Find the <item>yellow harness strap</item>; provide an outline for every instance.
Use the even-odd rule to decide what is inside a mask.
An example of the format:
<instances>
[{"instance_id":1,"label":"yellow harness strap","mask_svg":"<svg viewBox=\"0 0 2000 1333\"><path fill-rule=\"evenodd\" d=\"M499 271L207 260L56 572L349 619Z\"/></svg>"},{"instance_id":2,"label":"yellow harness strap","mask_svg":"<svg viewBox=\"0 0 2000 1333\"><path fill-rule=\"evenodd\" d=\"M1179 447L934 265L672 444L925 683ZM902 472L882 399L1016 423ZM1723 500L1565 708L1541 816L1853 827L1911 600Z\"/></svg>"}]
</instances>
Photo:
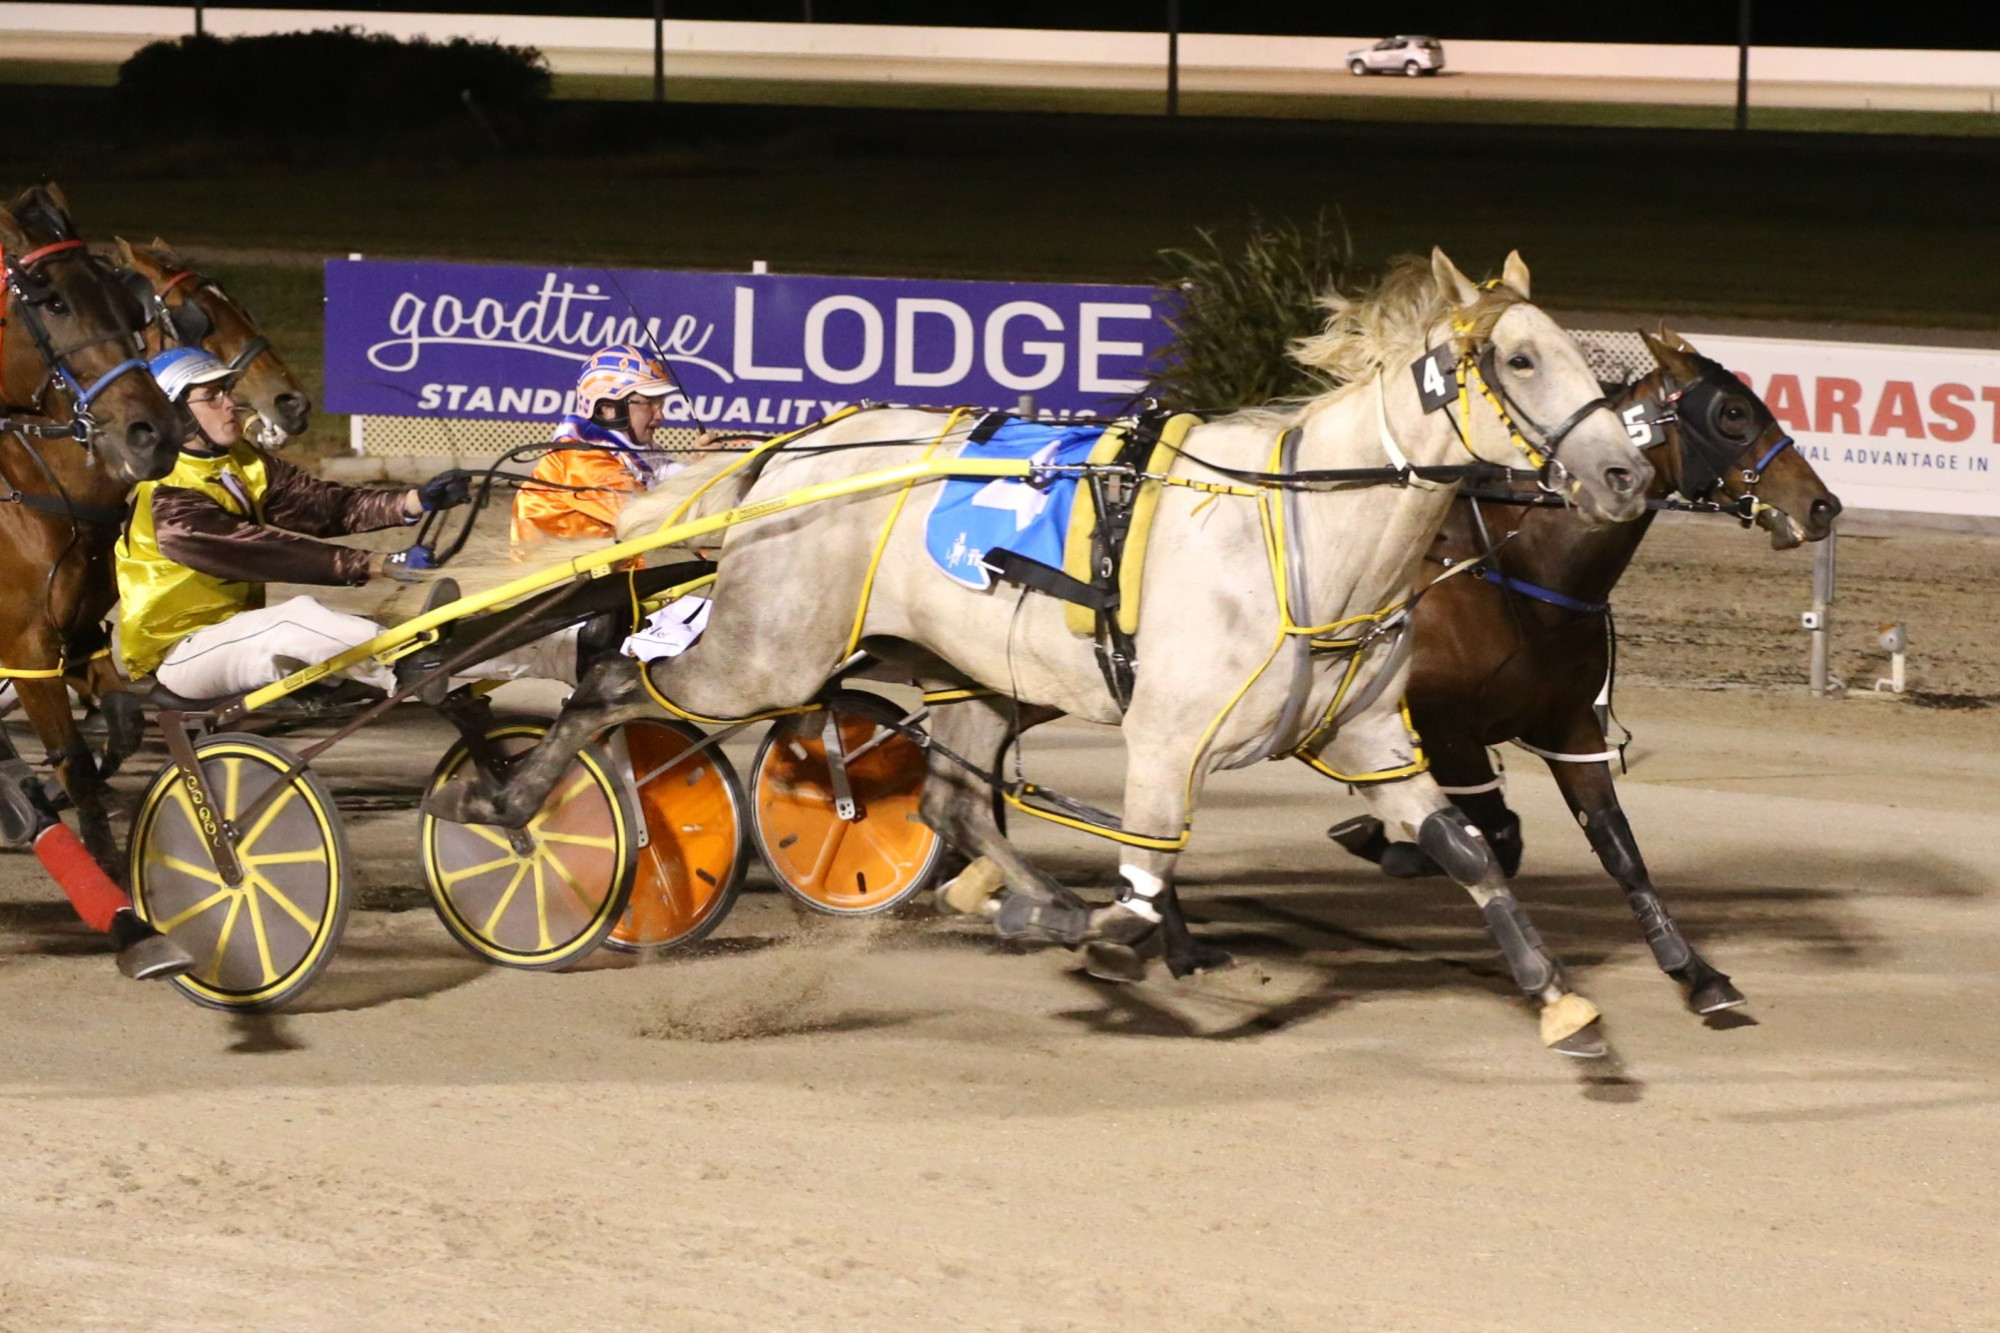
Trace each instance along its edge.
<instances>
[{"instance_id":1,"label":"yellow harness strap","mask_svg":"<svg viewBox=\"0 0 2000 1333\"><path fill-rule=\"evenodd\" d=\"M806 427L773 437L747 452L696 489L661 525L660 531L679 524L699 500L723 480L746 467L764 455L804 436L818 431L834 423L863 410L860 405L853 405Z\"/></svg>"},{"instance_id":2,"label":"yellow harness strap","mask_svg":"<svg viewBox=\"0 0 2000 1333\"><path fill-rule=\"evenodd\" d=\"M891 511L880 532L869 562L846 648L836 660L844 661L854 654L862 637L866 614L870 604L874 582L889 539L916 483L912 482L900 490ZM953 409L938 435L925 450L919 461L927 462L947 438L974 409L958 407Z\"/></svg>"}]
</instances>

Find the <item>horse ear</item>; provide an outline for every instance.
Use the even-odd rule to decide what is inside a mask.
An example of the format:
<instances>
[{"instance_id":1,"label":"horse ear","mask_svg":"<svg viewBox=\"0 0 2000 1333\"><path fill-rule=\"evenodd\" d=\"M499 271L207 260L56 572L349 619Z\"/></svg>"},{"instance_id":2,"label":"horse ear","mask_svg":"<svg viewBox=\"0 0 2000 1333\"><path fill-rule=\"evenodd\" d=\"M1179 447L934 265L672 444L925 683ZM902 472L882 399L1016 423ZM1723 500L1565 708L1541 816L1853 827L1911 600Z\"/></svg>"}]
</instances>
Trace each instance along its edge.
<instances>
[{"instance_id":1,"label":"horse ear","mask_svg":"<svg viewBox=\"0 0 2000 1333\"><path fill-rule=\"evenodd\" d=\"M148 248L156 258L164 263L180 263L179 257L170 245L161 237L156 234Z\"/></svg>"},{"instance_id":2,"label":"horse ear","mask_svg":"<svg viewBox=\"0 0 2000 1333\"><path fill-rule=\"evenodd\" d=\"M124 237L116 237L120 258L123 266L146 277L156 283L164 276L164 267L146 248L133 246Z\"/></svg>"},{"instance_id":3,"label":"horse ear","mask_svg":"<svg viewBox=\"0 0 2000 1333\"><path fill-rule=\"evenodd\" d=\"M59 185L51 181L45 184L43 188L52 206L58 211L65 222L71 220L71 209L66 196Z\"/></svg>"},{"instance_id":4,"label":"horse ear","mask_svg":"<svg viewBox=\"0 0 2000 1333\"><path fill-rule=\"evenodd\" d=\"M1509 252L1503 268L1503 283L1517 294L1524 300L1530 299L1531 280L1529 268L1516 249Z\"/></svg>"},{"instance_id":5,"label":"horse ear","mask_svg":"<svg viewBox=\"0 0 2000 1333\"><path fill-rule=\"evenodd\" d=\"M1697 349L1683 337L1669 327L1663 322L1660 328L1661 339L1677 350L1692 355L1699 355Z\"/></svg>"},{"instance_id":6,"label":"horse ear","mask_svg":"<svg viewBox=\"0 0 2000 1333\"><path fill-rule=\"evenodd\" d=\"M1642 329L1640 335L1648 350L1659 364L1677 377L1683 379L1699 378L1700 372L1683 349L1682 341L1663 325L1660 336L1656 337Z\"/></svg>"},{"instance_id":7,"label":"horse ear","mask_svg":"<svg viewBox=\"0 0 2000 1333\"><path fill-rule=\"evenodd\" d=\"M1434 246L1431 258L1433 274L1441 297L1457 309L1464 309L1476 304L1479 294L1477 287L1461 272L1440 247Z\"/></svg>"},{"instance_id":8,"label":"horse ear","mask_svg":"<svg viewBox=\"0 0 2000 1333\"><path fill-rule=\"evenodd\" d=\"M0 246L10 250L25 250L31 248L27 237L12 213L6 207L0 207Z\"/></svg>"}]
</instances>

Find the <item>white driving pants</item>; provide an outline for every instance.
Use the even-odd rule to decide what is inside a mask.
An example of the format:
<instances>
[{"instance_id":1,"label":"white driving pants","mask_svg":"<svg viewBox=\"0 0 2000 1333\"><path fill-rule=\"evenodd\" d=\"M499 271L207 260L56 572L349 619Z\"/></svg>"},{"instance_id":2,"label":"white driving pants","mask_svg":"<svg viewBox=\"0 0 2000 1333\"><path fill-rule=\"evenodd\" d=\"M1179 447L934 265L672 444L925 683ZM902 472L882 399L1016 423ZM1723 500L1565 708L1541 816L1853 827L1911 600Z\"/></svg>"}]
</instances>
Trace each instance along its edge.
<instances>
[{"instance_id":1,"label":"white driving pants","mask_svg":"<svg viewBox=\"0 0 2000 1333\"><path fill-rule=\"evenodd\" d=\"M186 635L171 648L155 674L162 686L187 699L215 699L243 693L276 682L296 668L279 664L278 658L312 665L379 636L382 628L367 618L332 611L303 594L275 606L241 612L224 622ZM371 660L344 673L387 692L394 689L393 671Z\"/></svg>"}]
</instances>

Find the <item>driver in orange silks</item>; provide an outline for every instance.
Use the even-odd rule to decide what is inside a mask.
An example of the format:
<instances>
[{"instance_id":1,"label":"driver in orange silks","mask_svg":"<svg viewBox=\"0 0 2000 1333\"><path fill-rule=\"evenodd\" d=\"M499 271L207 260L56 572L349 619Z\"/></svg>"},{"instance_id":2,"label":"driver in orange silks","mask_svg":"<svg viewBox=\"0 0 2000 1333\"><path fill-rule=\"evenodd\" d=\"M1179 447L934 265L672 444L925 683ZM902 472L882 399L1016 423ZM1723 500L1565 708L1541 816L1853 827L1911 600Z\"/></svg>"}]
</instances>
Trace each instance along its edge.
<instances>
[{"instance_id":1,"label":"driver in orange silks","mask_svg":"<svg viewBox=\"0 0 2000 1333\"><path fill-rule=\"evenodd\" d=\"M534 560L536 545L548 538L614 539L617 515L628 499L685 467L652 448L652 438L663 417L660 400L677 390L661 360L630 344L606 347L586 360L575 391L575 410L558 424L552 446L516 495L510 535L514 559ZM576 682L576 630L569 630L482 665L483 672ZM685 629L685 648L706 624L706 599L681 598L655 615ZM704 433L696 447L709 447L712 438Z\"/></svg>"},{"instance_id":2,"label":"driver in orange silks","mask_svg":"<svg viewBox=\"0 0 2000 1333\"><path fill-rule=\"evenodd\" d=\"M516 497L510 534L516 558L531 558L534 544L545 537L613 539L617 514L631 494L645 490L683 467L652 450L652 437L662 418L660 400L675 390L662 362L632 345L613 345L598 352L587 360L575 390L576 410L559 423L552 444Z\"/></svg>"}]
</instances>

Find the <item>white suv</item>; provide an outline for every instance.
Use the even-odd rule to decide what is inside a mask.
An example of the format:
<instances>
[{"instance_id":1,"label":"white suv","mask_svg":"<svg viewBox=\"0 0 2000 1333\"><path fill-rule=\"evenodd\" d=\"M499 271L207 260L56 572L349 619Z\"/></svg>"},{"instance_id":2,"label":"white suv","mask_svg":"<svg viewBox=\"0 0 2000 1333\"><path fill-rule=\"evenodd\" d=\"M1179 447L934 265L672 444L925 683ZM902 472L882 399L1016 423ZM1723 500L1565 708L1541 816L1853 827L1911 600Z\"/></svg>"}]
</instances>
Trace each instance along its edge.
<instances>
[{"instance_id":1,"label":"white suv","mask_svg":"<svg viewBox=\"0 0 2000 1333\"><path fill-rule=\"evenodd\" d=\"M1347 66L1351 74L1358 77L1370 73L1401 73L1410 77L1437 73L1445 67L1444 51L1438 39L1426 36L1401 35L1386 38L1369 48L1348 53Z\"/></svg>"}]
</instances>

